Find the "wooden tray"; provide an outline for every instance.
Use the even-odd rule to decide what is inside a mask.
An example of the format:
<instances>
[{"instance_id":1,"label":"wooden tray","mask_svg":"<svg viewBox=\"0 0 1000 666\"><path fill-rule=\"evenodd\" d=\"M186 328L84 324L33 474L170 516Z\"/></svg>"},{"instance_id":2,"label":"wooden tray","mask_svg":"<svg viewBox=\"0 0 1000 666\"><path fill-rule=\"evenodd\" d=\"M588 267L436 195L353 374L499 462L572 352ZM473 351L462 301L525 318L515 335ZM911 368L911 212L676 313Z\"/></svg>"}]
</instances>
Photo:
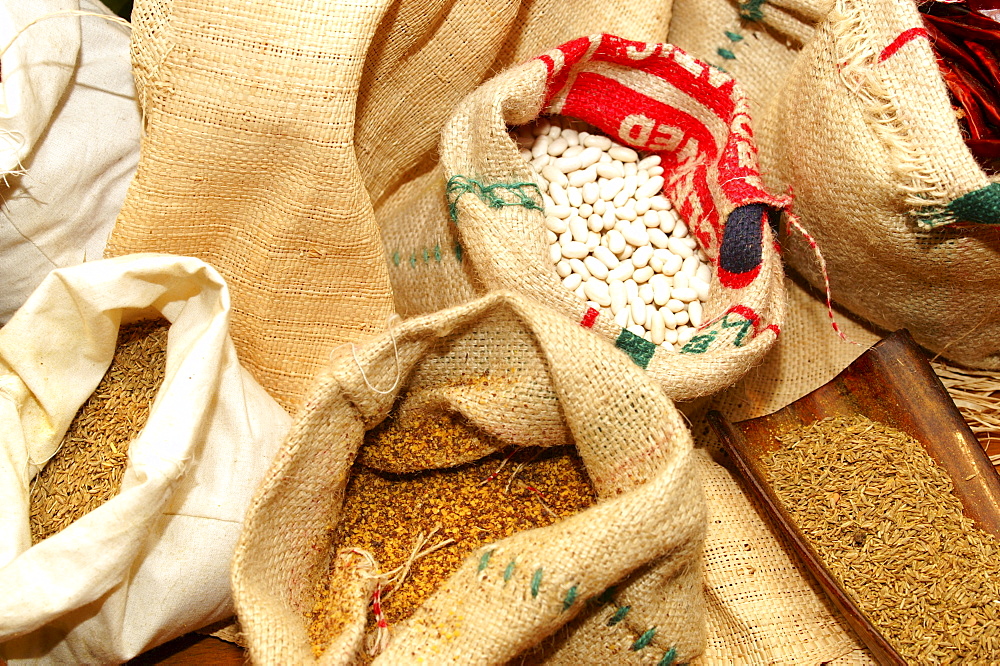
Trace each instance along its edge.
<instances>
[{"instance_id":1,"label":"wooden tray","mask_svg":"<svg viewBox=\"0 0 1000 666\"><path fill-rule=\"evenodd\" d=\"M809 424L827 417L861 415L905 432L920 442L928 453L950 476L965 513L982 529L1000 539L1000 479L978 441L965 422L918 346L905 330L896 332L877 343L829 383L773 414L732 424L716 411L707 416L725 448L748 483L750 492L758 499L778 529L788 537L794 549L879 662L886 664L906 664L902 658L850 600L803 537L770 488L760 464L760 457L780 447L777 437L795 427Z\"/></svg>"}]
</instances>

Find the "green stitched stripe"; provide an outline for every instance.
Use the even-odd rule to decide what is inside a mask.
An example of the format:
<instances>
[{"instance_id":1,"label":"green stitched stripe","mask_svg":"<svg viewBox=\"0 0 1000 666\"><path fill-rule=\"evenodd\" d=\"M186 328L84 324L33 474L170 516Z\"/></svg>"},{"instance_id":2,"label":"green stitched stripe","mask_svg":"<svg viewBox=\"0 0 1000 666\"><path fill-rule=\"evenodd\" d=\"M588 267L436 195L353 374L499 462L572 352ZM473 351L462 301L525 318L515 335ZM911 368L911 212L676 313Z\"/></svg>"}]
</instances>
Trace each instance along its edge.
<instances>
[{"instance_id":1,"label":"green stitched stripe","mask_svg":"<svg viewBox=\"0 0 1000 666\"><path fill-rule=\"evenodd\" d=\"M399 266L400 262L400 255L398 251L395 251L392 256L392 260L395 266Z\"/></svg>"},{"instance_id":2,"label":"green stitched stripe","mask_svg":"<svg viewBox=\"0 0 1000 666\"><path fill-rule=\"evenodd\" d=\"M577 597L578 591L578 586L574 585L567 591L564 597L563 602L563 611L568 610L572 606L575 601Z\"/></svg>"},{"instance_id":3,"label":"green stitched stripe","mask_svg":"<svg viewBox=\"0 0 1000 666\"><path fill-rule=\"evenodd\" d=\"M954 200L946 207L948 212L958 221L976 222L986 224L1000 224L1000 183L992 183L987 186L964 195Z\"/></svg>"},{"instance_id":4,"label":"green stitched stripe","mask_svg":"<svg viewBox=\"0 0 1000 666\"><path fill-rule=\"evenodd\" d=\"M756 22L764 20L764 15L761 8L766 0L748 0L747 2L740 4L740 15L743 19Z\"/></svg>"},{"instance_id":5,"label":"green stitched stripe","mask_svg":"<svg viewBox=\"0 0 1000 666\"><path fill-rule=\"evenodd\" d=\"M507 206L519 206L529 209L543 211L544 207L540 190L537 184L532 182L498 183L487 185L468 177L460 175L450 177L446 187L446 194L448 202L450 219L456 223L458 218L457 201L466 193L473 193L491 208L498 209Z\"/></svg>"},{"instance_id":6,"label":"green stitched stripe","mask_svg":"<svg viewBox=\"0 0 1000 666\"><path fill-rule=\"evenodd\" d=\"M638 651L648 646L652 641L656 632L656 628L654 627L649 629L645 632L635 641L631 647L631 651Z\"/></svg>"},{"instance_id":7,"label":"green stitched stripe","mask_svg":"<svg viewBox=\"0 0 1000 666\"><path fill-rule=\"evenodd\" d=\"M543 568L538 568L534 573L532 578L531 585L531 594L533 598L537 597L540 587L542 581L543 573Z\"/></svg>"},{"instance_id":8,"label":"green stitched stripe","mask_svg":"<svg viewBox=\"0 0 1000 666\"><path fill-rule=\"evenodd\" d=\"M458 262L462 262L463 252L461 245L456 243L454 250L455 256Z\"/></svg>"},{"instance_id":9,"label":"green stitched stripe","mask_svg":"<svg viewBox=\"0 0 1000 666\"><path fill-rule=\"evenodd\" d=\"M743 40L745 38L741 35L730 31L724 31L724 33L729 40L733 42L738 42Z\"/></svg>"},{"instance_id":10,"label":"green stitched stripe","mask_svg":"<svg viewBox=\"0 0 1000 666\"><path fill-rule=\"evenodd\" d=\"M718 55L728 60L736 60L736 55L730 50L722 48L718 48L717 51Z\"/></svg>"},{"instance_id":11,"label":"green stitched stripe","mask_svg":"<svg viewBox=\"0 0 1000 666\"><path fill-rule=\"evenodd\" d=\"M442 256L440 245L441 244L437 244L434 249L434 257L436 262L440 263Z\"/></svg>"},{"instance_id":12,"label":"green stitched stripe","mask_svg":"<svg viewBox=\"0 0 1000 666\"><path fill-rule=\"evenodd\" d=\"M478 566L478 571L481 572L486 569L492 556L493 552L492 550L485 552L481 557Z\"/></svg>"},{"instance_id":13,"label":"green stitched stripe","mask_svg":"<svg viewBox=\"0 0 1000 666\"><path fill-rule=\"evenodd\" d=\"M665 653L662 659L658 662L657 666L672 666L676 658L677 654L676 648L672 647Z\"/></svg>"},{"instance_id":14,"label":"green stitched stripe","mask_svg":"<svg viewBox=\"0 0 1000 666\"><path fill-rule=\"evenodd\" d=\"M503 577L504 583L508 582L513 575L516 565L513 559L507 566L504 571Z\"/></svg>"},{"instance_id":15,"label":"green stitched stripe","mask_svg":"<svg viewBox=\"0 0 1000 666\"><path fill-rule=\"evenodd\" d=\"M623 329L616 341L616 347L626 352L632 359L635 363L644 369L646 369L656 350L657 346L641 337L634 334L626 329Z\"/></svg>"},{"instance_id":16,"label":"green stitched stripe","mask_svg":"<svg viewBox=\"0 0 1000 666\"><path fill-rule=\"evenodd\" d=\"M614 626L622 621L632 608L629 606L624 606L617 609L613 616L607 621L607 626Z\"/></svg>"}]
</instances>

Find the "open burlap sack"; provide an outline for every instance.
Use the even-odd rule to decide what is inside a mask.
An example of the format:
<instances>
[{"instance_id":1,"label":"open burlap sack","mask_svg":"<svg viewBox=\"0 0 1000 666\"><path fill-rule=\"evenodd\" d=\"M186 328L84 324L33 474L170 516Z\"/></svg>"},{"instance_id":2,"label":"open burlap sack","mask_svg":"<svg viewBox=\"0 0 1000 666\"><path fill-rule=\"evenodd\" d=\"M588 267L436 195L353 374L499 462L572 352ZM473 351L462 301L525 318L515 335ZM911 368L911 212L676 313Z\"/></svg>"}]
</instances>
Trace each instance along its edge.
<instances>
[{"instance_id":1,"label":"open burlap sack","mask_svg":"<svg viewBox=\"0 0 1000 666\"><path fill-rule=\"evenodd\" d=\"M393 306L382 246L353 148L355 111L364 58L390 1L290 3L232 2L193 0L137 0L133 13L133 61L146 127L139 167L110 240L108 255L153 251L195 256L213 264L229 283L233 301L232 334L242 361L268 391L288 410L299 404L308 381L335 345L382 331Z\"/></svg>"},{"instance_id":2,"label":"open burlap sack","mask_svg":"<svg viewBox=\"0 0 1000 666\"><path fill-rule=\"evenodd\" d=\"M575 444L599 499L597 504L550 526L521 532L477 549L408 620L391 629L392 639L374 663L500 663L532 648L561 627L568 627L558 640L539 649L538 660L602 663L661 663L670 653L681 663L702 652L705 637L701 585L701 545L704 532L704 504L693 461L690 437L680 416L662 390L624 354L571 321L520 295L497 293L447 311L413 319L359 347L342 350L320 378L256 496L233 563L233 590L252 660L260 664L350 663L363 649L367 607L374 584L372 566L349 550L330 552L330 529L338 523L349 472L367 431L387 417L394 404L458 412L507 446ZM330 604L340 612L340 630L317 661L306 632L316 581L327 573L332 558L338 558L341 581ZM462 461L457 452L442 452L452 465Z\"/></svg>"},{"instance_id":3,"label":"open burlap sack","mask_svg":"<svg viewBox=\"0 0 1000 666\"><path fill-rule=\"evenodd\" d=\"M783 314L782 271L768 222L785 204L764 190L757 171L755 147L744 95L730 77L667 44L637 43L609 35L596 35L575 40L491 79L461 102L442 134L440 167L400 192L405 195L385 206L394 214L381 220L398 310L407 315L449 305L449 299L492 289L507 289L528 294L616 344L665 387L672 398L686 398L710 394L734 382L768 350L779 330ZM665 169L665 190L713 263L712 294L705 308L706 322L679 354L670 353L622 328L564 288L548 257L541 197L507 127L527 123L545 113L575 117L634 147L661 155Z\"/></svg>"},{"instance_id":4,"label":"open burlap sack","mask_svg":"<svg viewBox=\"0 0 1000 666\"><path fill-rule=\"evenodd\" d=\"M359 93L355 145L362 174L380 220L386 218L379 208L400 186L431 170L437 161L437 145L442 128L461 99L494 74L577 36L602 31L641 41L663 41L671 16L671 0L631 0L627 2L536 0L459 0L447 3L440 0L396 0L387 11L369 49Z\"/></svg>"}]
</instances>

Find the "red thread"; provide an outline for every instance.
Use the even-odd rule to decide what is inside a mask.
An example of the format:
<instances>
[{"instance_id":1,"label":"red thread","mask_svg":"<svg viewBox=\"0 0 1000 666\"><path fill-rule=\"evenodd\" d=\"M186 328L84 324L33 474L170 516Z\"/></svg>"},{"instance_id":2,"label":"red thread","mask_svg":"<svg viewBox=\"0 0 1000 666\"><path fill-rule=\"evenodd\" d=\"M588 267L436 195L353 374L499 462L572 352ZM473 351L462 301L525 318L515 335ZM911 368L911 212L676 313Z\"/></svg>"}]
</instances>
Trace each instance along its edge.
<instances>
[{"instance_id":1,"label":"red thread","mask_svg":"<svg viewBox=\"0 0 1000 666\"><path fill-rule=\"evenodd\" d=\"M812 249L817 259L824 282L827 313L831 321L832 327L841 339L852 344L859 344L849 339L841 330L836 320L832 306L832 296L827 268L825 260L815 240L803 227L798 216L786 210L786 215L789 222L805 238Z\"/></svg>"},{"instance_id":2,"label":"red thread","mask_svg":"<svg viewBox=\"0 0 1000 666\"><path fill-rule=\"evenodd\" d=\"M894 55L898 51L906 44L911 41L920 37L929 38L927 30L921 27L917 27L906 30L894 39L881 53L878 60L879 63L883 62Z\"/></svg>"},{"instance_id":3,"label":"red thread","mask_svg":"<svg viewBox=\"0 0 1000 666\"><path fill-rule=\"evenodd\" d=\"M585 328L591 328L594 324L599 315L599 311L591 307L586 312L583 318L579 324Z\"/></svg>"}]
</instances>

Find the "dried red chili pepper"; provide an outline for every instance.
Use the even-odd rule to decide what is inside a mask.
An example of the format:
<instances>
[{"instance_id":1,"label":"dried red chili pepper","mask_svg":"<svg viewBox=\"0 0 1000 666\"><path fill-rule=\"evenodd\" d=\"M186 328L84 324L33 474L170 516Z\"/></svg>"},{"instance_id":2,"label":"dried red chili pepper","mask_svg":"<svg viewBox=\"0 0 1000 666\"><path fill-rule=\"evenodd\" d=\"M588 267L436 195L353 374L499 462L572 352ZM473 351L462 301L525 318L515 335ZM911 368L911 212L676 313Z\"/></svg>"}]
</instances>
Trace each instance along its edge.
<instances>
[{"instance_id":1,"label":"dried red chili pepper","mask_svg":"<svg viewBox=\"0 0 1000 666\"><path fill-rule=\"evenodd\" d=\"M959 124L967 131L966 145L985 170L1000 171L1000 21L993 19L1000 16L1000 0L969 0L957 2L935 1L921 3L919 7L938 59L942 76L956 105Z\"/></svg>"}]
</instances>

